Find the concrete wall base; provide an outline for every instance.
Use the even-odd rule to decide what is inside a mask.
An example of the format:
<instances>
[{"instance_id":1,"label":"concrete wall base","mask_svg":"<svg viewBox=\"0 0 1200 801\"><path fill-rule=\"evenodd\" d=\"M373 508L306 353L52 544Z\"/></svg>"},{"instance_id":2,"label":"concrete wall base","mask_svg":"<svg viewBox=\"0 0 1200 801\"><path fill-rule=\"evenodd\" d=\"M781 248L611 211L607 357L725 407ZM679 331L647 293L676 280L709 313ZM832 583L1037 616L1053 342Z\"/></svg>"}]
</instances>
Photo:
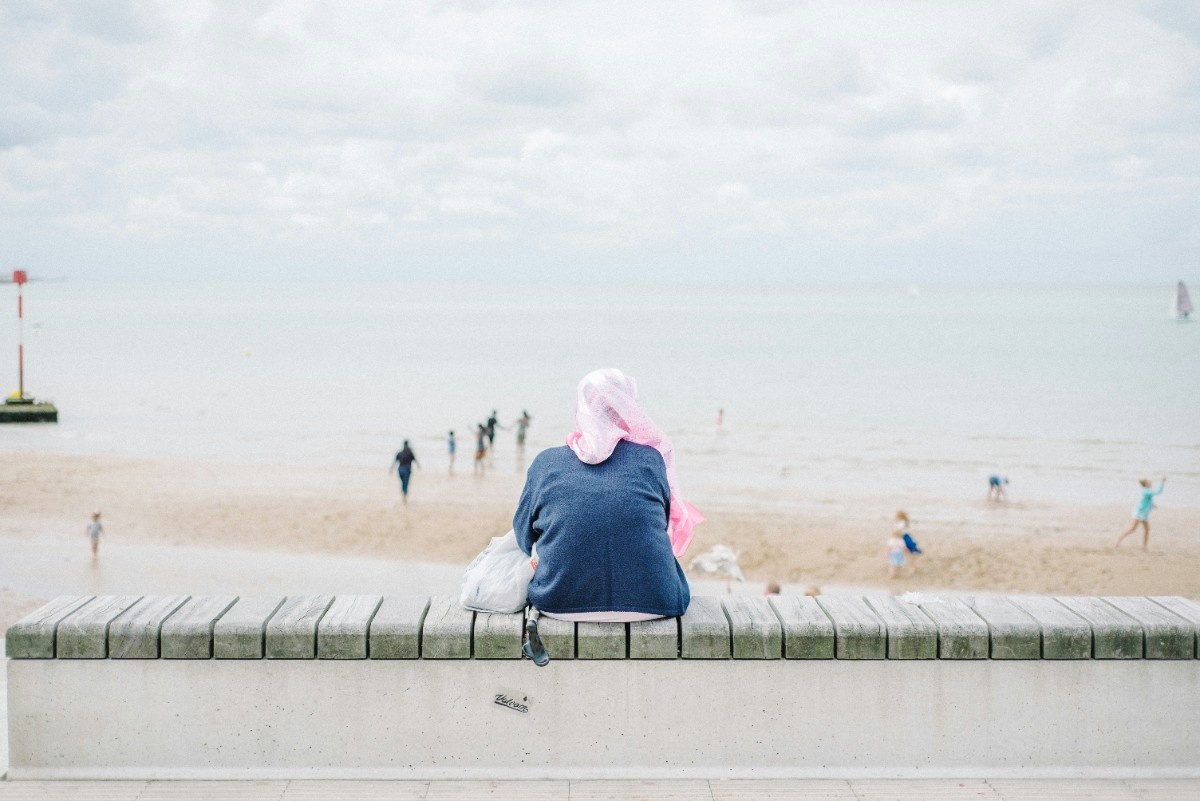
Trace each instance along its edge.
<instances>
[{"instance_id":1,"label":"concrete wall base","mask_svg":"<svg viewBox=\"0 0 1200 801\"><path fill-rule=\"evenodd\" d=\"M1194 662L1138 660L1022 661L558 661L541 670L521 661L47 660L8 661L9 779L536 778L791 777L1200 777L1200 673Z\"/></svg>"}]
</instances>

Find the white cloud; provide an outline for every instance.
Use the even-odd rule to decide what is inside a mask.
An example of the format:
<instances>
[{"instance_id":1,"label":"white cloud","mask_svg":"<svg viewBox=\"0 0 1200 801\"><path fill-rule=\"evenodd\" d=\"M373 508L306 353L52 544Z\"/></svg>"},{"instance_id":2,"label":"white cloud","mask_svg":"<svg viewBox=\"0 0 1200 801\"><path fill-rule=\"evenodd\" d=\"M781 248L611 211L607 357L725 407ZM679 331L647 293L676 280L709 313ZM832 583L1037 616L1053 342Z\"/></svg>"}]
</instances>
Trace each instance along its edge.
<instances>
[{"instance_id":1,"label":"white cloud","mask_svg":"<svg viewBox=\"0 0 1200 801\"><path fill-rule=\"evenodd\" d=\"M1179 271L1200 196L1200 26L1190 16L1116 2L882 3L674 2L638 5L462 2L327 4L306 0L252 4L128 2L68 7L15 0L0 7L0 249L38 265L44 239L55 237L54 257L87 252L86 270L113 276L128 268L123 252L158 253L177 270L195 269L207 259L261 271L323 269L332 253L360 275L391 274L400 263L415 276L517 271L534 278L571 272L571 264L657 278L736 274L751 278L815 278L832 265L860 264L863 279L919 280L936 259L953 259L973 237L998 251L981 278L1027 277L1017 265L996 276L1004 251L1042 243L1041 265L1076 265L1079 249L1103 252L1103 243L1038 237L1046 218L1100 239L1133 208L1153 210L1140 263ZM1097 269L1124 280L1130 269L1116 261Z\"/></svg>"},{"instance_id":2,"label":"white cloud","mask_svg":"<svg viewBox=\"0 0 1200 801\"><path fill-rule=\"evenodd\" d=\"M1136 155L1129 155L1114 159L1109 163L1113 174L1119 178L1134 180L1139 178L1144 175L1149 164L1149 161Z\"/></svg>"}]
</instances>

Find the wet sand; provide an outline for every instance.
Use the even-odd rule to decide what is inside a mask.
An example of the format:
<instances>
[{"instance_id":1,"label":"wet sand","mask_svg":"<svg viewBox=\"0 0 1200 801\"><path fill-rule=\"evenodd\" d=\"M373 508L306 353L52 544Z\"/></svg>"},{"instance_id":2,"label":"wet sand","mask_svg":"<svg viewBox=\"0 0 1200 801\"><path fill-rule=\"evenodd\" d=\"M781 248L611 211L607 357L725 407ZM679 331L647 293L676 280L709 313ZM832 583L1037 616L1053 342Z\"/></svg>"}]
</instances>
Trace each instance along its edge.
<instances>
[{"instance_id":1,"label":"wet sand","mask_svg":"<svg viewBox=\"0 0 1200 801\"><path fill-rule=\"evenodd\" d=\"M396 477L385 468L268 466L21 453L0 457L0 625L6 625L58 592L209 592L214 591L395 592L401 586L454 593L462 567L494 536L508 529L522 479L506 470L475 479L467 468L452 478L439 470L415 470L410 504L401 504ZM689 482L687 495L708 516L683 563L719 542L742 552L741 567L754 587L774 577L795 591L804 585L878 587L893 591L1022 592L1077 594L1176 594L1200 598L1200 508L1172 506L1169 486L1152 517L1151 550L1144 554L1132 537L1116 552L1110 543L1128 520L1129 504L1079 505L1024 501L1017 495L1005 505L976 500L886 495L826 495L795 490L725 491ZM916 574L890 581L886 578L885 543L895 509L906 508L913 520L912 531L926 552ZM85 530L90 512L101 509L105 528L99 563L92 567Z\"/></svg>"}]
</instances>

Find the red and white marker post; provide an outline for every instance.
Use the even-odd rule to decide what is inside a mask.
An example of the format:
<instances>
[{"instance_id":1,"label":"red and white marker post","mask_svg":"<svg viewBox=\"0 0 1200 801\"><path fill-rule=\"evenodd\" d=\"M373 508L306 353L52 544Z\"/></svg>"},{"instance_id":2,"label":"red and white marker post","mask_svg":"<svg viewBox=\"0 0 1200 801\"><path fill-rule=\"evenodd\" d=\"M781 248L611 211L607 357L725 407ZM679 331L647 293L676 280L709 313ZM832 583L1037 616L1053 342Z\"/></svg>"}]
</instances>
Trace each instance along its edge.
<instances>
[{"instance_id":1,"label":"red and white marker post","mask_svg":"<svg viewBox=\"0 0 1200 801\"><path fill-rule=\"evenodd\" d=\"M19 398L24 400L23 381L23 303L22 290L23 284L27 282L27 275L25 271L21 270L17 270L13 272L12 279L18 288L18 355L19 377Z\"/></svg>"}]
</instances>

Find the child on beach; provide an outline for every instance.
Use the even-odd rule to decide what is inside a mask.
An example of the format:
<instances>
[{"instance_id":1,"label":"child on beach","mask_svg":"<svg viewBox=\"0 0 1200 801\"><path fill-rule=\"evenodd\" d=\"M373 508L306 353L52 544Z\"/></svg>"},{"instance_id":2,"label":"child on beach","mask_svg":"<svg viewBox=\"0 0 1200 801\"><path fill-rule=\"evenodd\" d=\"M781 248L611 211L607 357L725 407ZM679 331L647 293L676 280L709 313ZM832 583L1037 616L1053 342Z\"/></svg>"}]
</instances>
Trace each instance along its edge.
<instances>
[{"instance_id":1,"label":"child on beach","mask_svg":"<svg viewBox=\"0 0 1200 801\"><path fill-rule=\"evenodd\" d=\"M1006 476L992 475L987 478L989 486L987 496L987 501L997 501L1006 500L1006 493L1004 488L1009 482Z\"/></svg>"},{"instance_id":2,"label":"child on beach","mask_svg":"<svg viewBox=\"0 0 1200 801\"><path fill-rule=\"evenodd\" d=\"M909 531L911 523L909 517L905 511L899 509L895 516L894 531L902 537L906 550L906 558L911 558L911 572L916 573L918 561L916 557L923 553Z\"/></svg>"},{"instance_id":3,"label":"child on beach","mask_svg":"<svg viewBox=\"0 0 1200 801\"><path fill-rule=\"evenodd\" d=\"M887 540L888 558L888 578L893 579L899 577L901 571L907 564L906 555L907 550L904 540L900 534L894 530Z\"/></svg>"},{"instance_id":4,"label":"child on beach","mask_svg":"<svg viewBox=\"0 0 1200 801\"><path fill-rule=\"evenodd\" d=\"M91 521L85 529L90 537L92 557L95 561L98 557L98 548L100 537L103 532L103 527L100 521L102 514L98 511L93 513Z\"/></svg>"},{"instance_id":5,"label":"child on beach","mask_svg":"<svg viewBox=\"0 0 1200 801\"><path fill-rule=\"evenodd\" d=\"M1140 479L1139 483L1142 488L1142 495L1138 504L1133 510L1133 518L1128 528L1118 536L1113 546L1115 548L1140 525L1143 529L1142 544L1142 551L1148 550L1149 527L1148 520L1149 515L1154 506L1153 501L1155 497L1163 492L1165 485L1166 477L1163 476L1157 489L1152 489L1152 482L1148 479Z\"/></svg>"}]
</instances>

